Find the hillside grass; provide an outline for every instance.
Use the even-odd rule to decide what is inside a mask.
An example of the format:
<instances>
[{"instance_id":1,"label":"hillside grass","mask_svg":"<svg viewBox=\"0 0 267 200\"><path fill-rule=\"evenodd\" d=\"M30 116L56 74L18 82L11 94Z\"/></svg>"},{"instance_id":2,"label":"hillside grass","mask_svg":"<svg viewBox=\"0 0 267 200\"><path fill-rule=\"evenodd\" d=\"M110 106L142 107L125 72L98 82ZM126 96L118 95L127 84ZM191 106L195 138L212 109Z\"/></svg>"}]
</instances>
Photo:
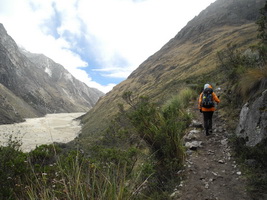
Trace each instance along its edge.
<instances>
[{"instance_id":1,"label":"hillside grass","mask_svg":"<svg viewBox=\"0 0 267 200\"><path fill-rule=\"evenodd\" d=\"M265 198L267 194L267 175L266 171L267 163L267 152L266 139L261 141L262 142L253 147L247 146L245 138L237 137L234 132L238 122L240 112L243 105L247 102L252 102L261 95L261 94L267 87L267 55L266 24L266 16L258 20L264 20L256 23L263 24L264 29L257 29L263 31L258 36L253 45L246 49L237 49L238 45L227 44L228 47L217 53L220 61L218 70L221 74L221 78L225 81L222 85L228 89L223 93L222 97L224 101L221 106L221 112L226 120L228 126L233 133L231 139L234 155L242 169L244 175L248 181L247 189L250 194L252 199L258 199ZM264 9L266 14L267 9L267 3Z\"/></svg>"},{"instance_id":2,"label":"hillside grass","mask_svg":"<svg viewBox=\"0 0 267 200\"><path fill-rule=\"evenodd\" d=\"M165 174L166 169L171 172L179 170L182 165L184 159L183 150L179 138L173 137L171 129L178 127L184 129L188 124L186 117L181 124L171 120L167 120L163 117L173 115L167 111L170 105L181 106L175 103L180 101L176 95L185 88L189 87L193 89L195 93L201 92L203 85L208 82L212 84L215 89L217 85L222 88L222 93L221 97L222 101L220 113L222 117L227 119L230 128L234 128L237 124L240 109L247 98L245 94L252 90L250 85L246 87L242 82L249 72L254 67L247 65L246 61L241 59L236 67L232 65L227 54L229 50L236 54L239 60L241 54L251 47L257 45L259 40L255 39L257 34L255 24L248 24L238 27L220 27L212 31L213 38L200 34L201 40L199 38L183 44L176 43L172 44L177 47L163 55L161 51L157 53L146 61L125 81L115 87L113 91L109 93L99 101L95 107L83 118L84 127L81 136L77 142L82 148L97 143L101 146L98 149L109 147L109 154L114 151L114 146L120 146L120 150L125 151L131 146L138 147L138 155L132 167L133 171L138 169L139 164L142 164L145 175L144 177L150 177L146 182L145 186L148 190L143 190L143 199L148 199L155 195L155 191L162 195L159 199L167 198L166 191L170 191L171 185L171 179L168 178L174 173ZM127 101L121 99L127 92L132 91L125 96ZM156 61L152 58L157 56L158 53L160 58ZM164 147L164 149L157 150L158 145ZM113 121L113 125L108 127L109 121ZM138 76L139 70L142 70L142 74ZM134 105L137 105L142 106L137 109ZM117 116L118 111L123 118ZM131 110L131 115L125 113ZM222 53L221 59L217 54ZM254 82L256 84L258 79L256 78ZM104 132L108 128L108 133ZM178 155L177 159L172 159ZM142 98L145 94L146 98ZM141 142L138 138L142 138ZM116 130L120 127L119 131ZM124 120L130 118L130 120Z\"/></svg>"},{"instance_id":3,"label":"hillside grass","mask_svg":"<svg viewBox=\"0 0 267 200\"><path fill-rule=\"evenodd\" d=\"M257 42L255 39L257 35L257 27L254 22L237 27L233 26L224 26L216 27L208 32L203 33L195 37L192 37L190 41L185 42L173 39L168 43L167 47L162 49L149 58L136 69L126 80L114 87L112 91L105 95L86 115L82 120L84 125L79 142L85 145L94 137L101 137L101 135L107 127L109 123L118 111L118 104L122 104L127 108L126 104L120 97L127 91L132 91L139 96L146 96L154 101L162 104L174 95L178 94L181 89L195 85L200 85L208 82L212 82L214 86L220 85L226 81L222 72L218 70L218 66L219 60L216 53L227 48L227 44L231 43L239 48L246 49Z\"/></svg>"}]
</instances>

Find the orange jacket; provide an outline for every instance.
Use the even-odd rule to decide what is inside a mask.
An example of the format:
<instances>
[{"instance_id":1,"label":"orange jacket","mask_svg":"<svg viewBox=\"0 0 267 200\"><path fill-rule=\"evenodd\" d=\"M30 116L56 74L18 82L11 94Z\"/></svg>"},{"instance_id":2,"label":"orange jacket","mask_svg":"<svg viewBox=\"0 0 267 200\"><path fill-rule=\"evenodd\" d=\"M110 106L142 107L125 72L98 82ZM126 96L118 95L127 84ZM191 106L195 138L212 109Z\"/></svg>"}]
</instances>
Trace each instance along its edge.
<instances>
[{"instance_id":1,"label":"orange jacket","mask_svg":"<svg viewBox=\"0 0 267 200\"><path fill-rule=\"evenodd\" d=\"M198 104L198 108L202 110L204 112L206 112L215 111L215 107L209 108L205 108L201 106L202 104L202 100L203 92L202 92L199 97ZM216 94L214 92L212 93L213 101L214 101L218 103L220 103L220 101Z\"/></svg>"}]
</instances>

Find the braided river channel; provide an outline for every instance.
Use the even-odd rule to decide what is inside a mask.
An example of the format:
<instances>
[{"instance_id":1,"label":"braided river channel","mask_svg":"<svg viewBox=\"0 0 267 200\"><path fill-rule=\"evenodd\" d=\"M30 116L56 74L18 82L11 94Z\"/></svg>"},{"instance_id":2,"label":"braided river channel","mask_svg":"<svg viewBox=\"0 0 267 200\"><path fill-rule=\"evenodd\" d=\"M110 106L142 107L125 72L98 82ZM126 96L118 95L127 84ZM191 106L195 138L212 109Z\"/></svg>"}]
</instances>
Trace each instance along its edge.
<instances>
[{"instance_id":1,"label":"braided river channel","mask_svg":"<svg viewBox=\"0 0 267 200\"><path fill-rule=\"evenodd\" d=\"M28 152L43 144L50 144L55 142L60 143L66 143L71 141L80 134L81 128L80 121L75 119L86 113L61 113L57 114L48 114L44 117L38 118L28 118L25 122L5 125L0 125L0 146L6 146L10 140L21 143L20 149L24 152Z\"/></svg>"}]
</instances>

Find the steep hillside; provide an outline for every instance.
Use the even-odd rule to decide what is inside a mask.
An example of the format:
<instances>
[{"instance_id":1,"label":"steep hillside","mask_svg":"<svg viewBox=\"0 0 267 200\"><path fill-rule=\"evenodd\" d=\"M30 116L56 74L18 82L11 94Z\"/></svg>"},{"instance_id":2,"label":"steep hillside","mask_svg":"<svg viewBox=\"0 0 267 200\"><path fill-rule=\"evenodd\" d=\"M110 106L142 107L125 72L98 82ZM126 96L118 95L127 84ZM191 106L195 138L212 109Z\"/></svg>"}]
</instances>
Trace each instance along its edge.
<instances>
[{"instance_id":1,"label":"steep hillside","mask_svg":"<svg viewBox=\"0 0 267 200\"><path fill-rule=\"evenodd\" d=\"M19 122L23 121L23 118L30 117L34 117L38 116L38 112L34 109L22 99L17 97L14 93L4 86L5 85L0 84L0 111L1 115L0 120L0 124L8 124L14 122Z\"/></svg>"},{"instance_id":2,"label":"steep hillside","mask_svg":"<svg viewBox=\"0 0 267 200\"><path fill-rule=\"evenodd\" d=\"M0 110L2 110L0 119L0 123L9 123L21 121L23 118L28 117L40 116L47 113L62 112L84 112L89 110L103 93L95 89L88 87L83 83L74 78L71 74L60 65L43 55L32 54L19 48L15 42L7 33L2 24L0 24L0 81L1 85L0 102Z\"/></svg>"},{"instance_id":3,"label":"steep hillside","mask_svg":"<svg viewBox=\"0 0 267 200\"><path fill-rule=\"evenodd\" d=\"M89 88L87 85L73 77L68 71L66 71L64 67L56 63L52 60L44 55L31 53L24 50L21 50L22 53L27 56L28 59L38 68L39 68L48 75L49 81L43 84L51 84L50 87L54 87L59 92L58 97L64 98L66 96L68 97L69 101L76 105L74 106L79 106L81 110L87 110L92 107L103 94L103 93L98 90L94 88Z\"/></svg>"},{"instance_id":4,"label":"steep hillside","mask_svg":"<svg viewBox=\"0 0 267 200\"><path fill-rule=\"evenodd\" d=\"M110 92L99 101L96 105L83 119L84 124L83 132L81 136L82 141L87 141L87 137L91 135L99 135L105 129L107 124L117 112L119 103L123 103L122 96L125 91L132 91L134 96L146 95L156 102L162 102L174 95L182 88L187 85L192 85L201 84L208 81L214 83L214 85L222 83L217 72L217 52L225 48L229 43L238 45L237 48L245 49L256 41L257 27L255 23L260 9L264 4L265 0L218 0L212 4L191 21L172 39L157 52L145 61L124 81L118 85Z\"/></svg>"}]
</instances>

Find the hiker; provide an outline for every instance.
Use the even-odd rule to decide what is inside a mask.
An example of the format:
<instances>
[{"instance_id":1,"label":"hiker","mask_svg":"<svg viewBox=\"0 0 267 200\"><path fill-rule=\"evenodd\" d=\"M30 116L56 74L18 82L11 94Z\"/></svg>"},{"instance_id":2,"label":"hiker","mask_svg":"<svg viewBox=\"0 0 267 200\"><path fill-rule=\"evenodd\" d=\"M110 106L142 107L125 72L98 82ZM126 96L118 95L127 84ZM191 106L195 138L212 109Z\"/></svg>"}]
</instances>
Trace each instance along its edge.
<instances>
[{"instance_id":1,"label":"hiker","mask_svg":"<svg viewBox=\"0 0 267 200\"><path fill-rule=\"evenodd\" d=\"M215 102L220 103L220 101L216 94L214 93L211 85L210 84L206 84L205 83L203 92L200 94L199 98L198 107L201 113L203 113L204 123L205 132L207 136L211 134L212 132L212 117L215 110Z\"/></svg>"}]
</instances>

